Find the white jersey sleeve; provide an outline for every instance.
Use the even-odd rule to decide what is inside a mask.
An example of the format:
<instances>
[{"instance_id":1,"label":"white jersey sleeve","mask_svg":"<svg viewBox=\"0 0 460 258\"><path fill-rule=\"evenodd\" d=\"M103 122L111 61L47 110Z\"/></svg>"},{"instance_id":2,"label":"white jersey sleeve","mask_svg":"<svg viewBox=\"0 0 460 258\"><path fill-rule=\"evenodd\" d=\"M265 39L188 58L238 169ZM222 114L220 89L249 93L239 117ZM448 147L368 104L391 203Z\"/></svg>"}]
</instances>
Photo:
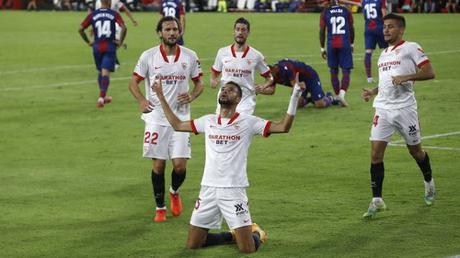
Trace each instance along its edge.
<instances>
[{"instance_id":1,"label":"white jersey sleeve","mask_svg":"<svg viewBox=\"0 0 460 258\"><path fill-rule=\"evenodd\" d=\"M214 63L212 67L212 71L213 70L216 72L221 72L222 70L222 65L223 67L222 60L222 53L221 55L222 50L220 48L219 51L217 53Z\"/></svg>"},{"instance_id":2,"label":"white jersey sleeve","mask_svg":"<svg viewBox=\"0 0 460 258\"><path fill-rule=\"evenodd\" d=\"M270 70L265 60L265 57L261 54L260 53L259 58L257 65L257 68L262 76L267 76L270 71Z\"/></svg>"},{"instance_id":3,"label":"white jersey sleeve","mask_svg":"<svg viewBox=\"0 0 460 258\"><path fill-rule=\"evenodd\" d=\"M417 66L419 68L425 64L429 62L429 60L420 45L414 42L410 45L411 47L409 51L409 54L412 59Z\"/></svg>"},{"instance_id":4,"label":"white jersey sleeve","mask_svg":"<svg viewBox=\"0 0 460 258\"><path fill-rule=\"evenodd\" d=\"M205 131L206 126L206 122L211 115L205 115L207 116L203 116L197 119L191 120L191 122L192 132L195 134L204 133Z\"/></svg>"},{"instance_id":5,"label":"white jersey sleeve","mask_svg":"<svg viewBox=\"0 0 460 258\"><path fill-rule=\"evenodd\" d=\"M203 75L200 62L196 54L194 53L193 57L191 61L191 64L190 77L192 80L196 80L201 76Z\"/></svg>"},{"instance_id":6,"label":"white jersey sleeve","mask_svg":"<svg viewBox=\"0 0 460 258\"><path fill-rule=\"evenodd\" d=\"M142 79L144 79L148 77L148 55L146 50L140 57L134 69L134 74L140 77L142 77Z\"/></svg>"},{"instance_id":7,"label":"white jersey sleeve","mask_svg":"<svg viewBox=\"0 0 460 258\"><path fill-rule=\"evenodd\" d=\"M251 122L252 126L251 128L253 135L261 135L265 137L267 137L269 136L268 131L271 125L271 121L260 118L255 116L251 116Z\"/></svg>"}]
</instances>

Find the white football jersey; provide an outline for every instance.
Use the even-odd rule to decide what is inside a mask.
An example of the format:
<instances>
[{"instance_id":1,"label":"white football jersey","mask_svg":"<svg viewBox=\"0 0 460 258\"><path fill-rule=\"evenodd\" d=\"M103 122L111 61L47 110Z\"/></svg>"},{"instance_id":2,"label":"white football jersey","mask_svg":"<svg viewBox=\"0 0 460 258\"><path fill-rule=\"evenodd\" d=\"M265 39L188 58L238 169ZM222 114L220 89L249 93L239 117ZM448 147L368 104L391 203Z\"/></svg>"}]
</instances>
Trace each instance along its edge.
<instances>
[{"instance_id":1,"label":"white football jersey","mask_svg":"<svg viewBox=\"0 0 460 258\"><path fill-rule=\"evenodd\" d=\"M120 12L120 11L124 6L124 4L119 0L111 0L111 5L110 9L111 9L115 11ZM95 5L95 10L96 10L101 8L101 0L96 0Z\"/></svg>"},{"instance_id":2,"label":"white football jersey","mask_svg":"<svg viewBox=\"0 0 460 258\"><path fill-rule=\"evenodd\" d=\"M164 114L161 104L155 92L151 87L155 79L162 79L163 92L167 101L175 115L181 120L190 120L190 104L180 104L177 100L178 94L189 92L189 79L198 80L202 73L199 60L195 52L182 46L178 46L175 56L167 56L161 44L144 52L141 56L134 70L134 75L141 79L145 79L145 97L154 104L153 111L142 115L142 119L149 123L164 125L170 125Z\"/></svg>"},{"instance_id":3,"label":"white football jersey","mask_svg":"<svg viewBox=\"0 0 460 258\"><path fill-rule=\"evenodd\" d=\"M263 55L255 49L248 46L244 52L236 52L233 44L219 49L214 63L212 67L213 72L222 73L221 78L221 88L226 82L232 81L240 85L243 93L242 98L237 107L237 111L252 114L255 108L256 100L256 94L254 84L254 79L255 69L259 70L260 74L265 77L270 75L270 70L266 63ZM220 95L220 89L217 97Z\"/></svg>"},{"instance_id":4,"label":"white football jersey","mask_svg":"<svg viewBox=\"0 0 460 258\"><path fill-rule=\"evenodd\" d=\"M202 179L201 185L205 186L220 187L249 187L247 175L247 162L248 150L251 142L254 135L262 135L268 138L271 122L252 115L236 113L231 119L224 119L215 114L211 115L207 115L191 121L192 130L196 134L201 133L205 133L206 158L204 172Z\"/></svg>"},{"instance_id":5,"label":"white football jersey","mask_svg":"<svg viewBox=\"0 0 460 258\"><path fill-rule=\"evenodd\" d=\"M405 82L401 85L394 86L392 80L392 76L415 74L420 67L429 62L428 58L425 54L422 49L417 43L403 41L394 46L390 46L381 52L378 62L379 77L378 94L374 100L373 106L376 108L389 109L397 109L409 106L416 106L417 105L413 89L414 80Z\"/></svg>"}]
</instances>

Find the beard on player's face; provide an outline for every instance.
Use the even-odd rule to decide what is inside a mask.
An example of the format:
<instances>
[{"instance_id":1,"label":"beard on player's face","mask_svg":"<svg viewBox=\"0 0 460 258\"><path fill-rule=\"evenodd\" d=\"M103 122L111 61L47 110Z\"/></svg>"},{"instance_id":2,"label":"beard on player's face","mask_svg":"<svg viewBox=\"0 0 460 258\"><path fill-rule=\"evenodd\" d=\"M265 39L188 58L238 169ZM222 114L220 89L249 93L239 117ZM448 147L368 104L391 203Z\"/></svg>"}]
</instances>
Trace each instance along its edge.
<instances>
[{"instance_id":1,"label":"beard on player's face","mask_svg":"<svg viewBox=\"0 0 460 258\"><path fill-rule=\"evenodd\" d=\"M162 40L163 44L169 47L174 47L177 43L177 38L170 38L168 39L164 37L162 37Z\"/></svg>"}]
</instances>

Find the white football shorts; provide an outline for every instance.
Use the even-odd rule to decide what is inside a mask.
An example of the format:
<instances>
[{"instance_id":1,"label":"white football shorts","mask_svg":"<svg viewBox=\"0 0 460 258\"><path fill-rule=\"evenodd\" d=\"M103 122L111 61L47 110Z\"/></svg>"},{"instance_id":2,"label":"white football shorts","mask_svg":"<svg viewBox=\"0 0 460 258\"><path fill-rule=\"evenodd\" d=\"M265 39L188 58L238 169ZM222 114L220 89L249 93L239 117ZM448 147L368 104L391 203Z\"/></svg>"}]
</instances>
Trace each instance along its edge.
<instances>
[{"instance_id":1,"label":"white football shorts","mask_svg":"<svg viewBox=\"0 0 460 258\"><path fill-rule=\"evenodd\" d=\"M220 229L222 224L222 219L224 218L229 228L234 229L245 226L252 225L252 222L249 210L248 201L245 188L212 187L206 186L202 186L191 217L190 224L194 226L207 229Z\"/></svg>"},{"instance_id":2,"label":"white football shorts","mask_svg":"<svg viewBox=\"0 0 460 258\"><path fill-rule=\"evenodd\" d=\"M396 129L403 138L404 138L407 145L418 145L421 141L419 120L418 118L417 109L414 107L408 107L404 108L391 110L381 109L376 109L371 130L371 135L369 139L372 141L380 141L391 142L391 137L394 133Z\"/></svg>"},{"instance_id":3,"label":"white football shorts","mask_svg":"<svg viewBox=\"0 0 460 258\"><path fill-rule=\"evenodd\" d=\"M143 157L148 158L152 158L164 160L168 160L178 158L185 158L189 159L191 156L190 137L189 133L183 132L177 132L170 126L165 126L156 124L152 124L146 123L145 125L143 145Z\"/></svg>"}]
</instances>

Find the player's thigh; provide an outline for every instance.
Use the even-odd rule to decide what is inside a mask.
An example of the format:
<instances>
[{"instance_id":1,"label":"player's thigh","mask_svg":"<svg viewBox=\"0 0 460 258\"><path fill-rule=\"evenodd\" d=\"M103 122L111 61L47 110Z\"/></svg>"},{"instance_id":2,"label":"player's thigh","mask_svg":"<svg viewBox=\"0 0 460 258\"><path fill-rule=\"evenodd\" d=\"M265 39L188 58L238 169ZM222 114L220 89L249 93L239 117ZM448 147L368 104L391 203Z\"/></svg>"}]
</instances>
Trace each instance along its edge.
<instances>
[{"instance_id":1,"label":"player's thigh","mask_svg":"<svg viewBox=\"0 0 460 258\"><path fill-rule=\"evenodd\" d=\"M373 121L371 128L371 134L369 140L374 141L380 141L389 142L391 141L391 137L394 133L395 131L395 127L392 120L391 115L388 110L376 109L374 116Z\"/></svg>"},{"instance_id":2,"label":"player's thigh","mask_svg":"<svg viewBox=\"0 0 460 258\"><path fill-rule=\"evenodd\" d=\"M196 249L202 247L206 241L207 236L208 232L208 229L203 228L191 225L189 225L189 230L187 242L187 248L194 249Z\"/></svg>"},{"instance_id":3,"label":"player's thigh","mask_svg":"<svg viewBox=\"0 0 460 258\"><path fill-rule=\"evenodd\" d=\"M365 49L372 49L374 50L376 46L377 42L377 40L374 33L370 32L371 31L366 31L365 34Z\"/></svg>"},{"instance_id":4,"label":"player's thigh","mask_svg":"<svg viewBox=\"0 0 460 258\"><path fill-rule=\"evenodd\" d=\"M171 159L177 159L181 158L188 159L191 157L191 151L190 134L185 132L179 132L173 131L169 142L169 155Z\"/></svg>"},{"instance_id":5,"label":"player's thigh","mask_svg":"<svg viewBox=\"0 0 460 258\"><path fill-rule=\"evenodd\" d=\"M339 66L343 69L352 69L353 67L353 61L351 48L342 48L339 54Z\"/></svg>"},{"instance_id":6,"label":"player's thigh","mask_svg":"<svg viewBox=\"0 0 460 258\"><path fill-rule=\"evenodd\" d=\"M245 188L219 188L217 193L218 203L220 210L230 229L234 229L250 225L252 225L252 221L249 209L248 200Z\"/></svg>"},{"instance_id":7,"label":"player's thigh","mask_svg":"<svg viewBox=\"0 0 460 258\"><path fill-rule=\"evenodd\" d=\"M196 201L195 205L190 221L190 225L202 228L209 229L220 229L222 222L222 215L219 209L217 200L216 195L217 188L213 187L202 186L200 190L199 196Z\"/></svg>"},{"instance_id":8,"label":"player's thigh","mask_svg":"<svg viewBox=\"0 0 460 258\"><path fill-rule=\"evenodd\" d=\"M109 52L105 52L102 57L101 64L101 68L106 69L112 72L114 71L115 65L116 53L111 51Z\"/></svg>"},{"instance_id":9,"label":"player's thigh","mask_svg":"<svg viewBox=\"0 0 460 258\"><path fill-rule=\"evenodd\" d=\"M337 50L333 48L328 48L327 53L327 62L329 67L332 68L337 68L339 65L338 59Z\"/></svg>"},{"instance_id":10,"label":"player's thigh","mask_svg":"<svg viewBox=\"0 0 460 258\"><path fill-rule=\"evenodd\" d=\"M168 126L162 126L162 125L146 123L145 125L143 147L143 157L147 158L151 158L163 160L167 160L170 159L168 153L168 148L170 139L173 132L172 128Z\"/></svg>"},{"instance_id":11,"label":"player's thigh","mask_svg":"<svg viewBox=\"0 0 460 258\"><path fill-rule=\"evenodd\" d=\"M311 96L313 101L317 101L323 99L325 95L324 91L323 91L321 83L318 76L318 78L310 79L308 82L310 88Z\"/></svg>"},{"instance_id":12,"label":"player's thigh","mask_svg":"<svg viewBox=\"0 0 460 258\"><path fill-rule=\"evenodd\" d=\"M97 51L93 51L93 56L96 67L98 71L101 71L102 68L101 67L103 56L103 54Z\"/></svg>"},{"instance_id":13,"label":"player's thigh","mask_svg":"<svg viewBox=\"0 0 460 258\"><path fill-rule=\"evenodd\" d=\"M421 141L420 127L419 122L418 115L417 111L415 107L408 107L406 108L398 109L394 119L397 126L398 131L405 140L407 145L418 145Z\"/></svg>"},{"instance_id":14,"label":"player's thigh","mask_svg":"<svg viewBox=\"0 0 460 258\"><path fill-rule=\"evenodd\" d=\"M250 226L245 226L238 228L235 229L235 236L237 245L241 253L242 252L247 253L256 251L253 235L252 230L252 226L248 225Z\"/></svg>"}]
</instances>

